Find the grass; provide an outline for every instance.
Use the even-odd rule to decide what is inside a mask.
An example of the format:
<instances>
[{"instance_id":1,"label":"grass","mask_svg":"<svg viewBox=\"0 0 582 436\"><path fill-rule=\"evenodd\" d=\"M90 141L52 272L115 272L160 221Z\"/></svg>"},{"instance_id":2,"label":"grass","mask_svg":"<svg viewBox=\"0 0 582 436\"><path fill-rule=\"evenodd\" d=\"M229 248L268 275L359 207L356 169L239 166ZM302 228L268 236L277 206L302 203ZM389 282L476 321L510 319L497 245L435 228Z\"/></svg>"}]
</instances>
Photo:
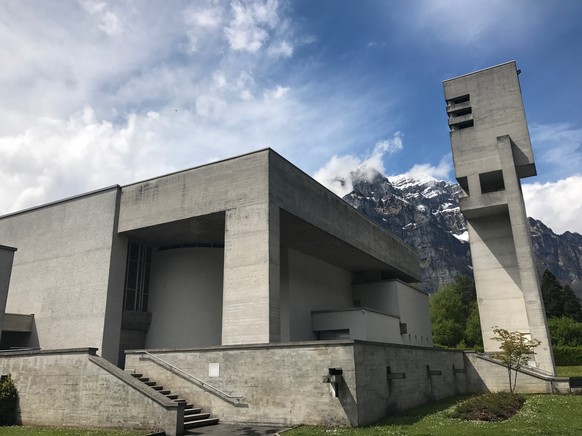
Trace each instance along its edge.
<instances>
[{"instance_id":1,"label":"grass","mask_svg":"<svg viewBox=\"0 0 582 436\"><path fill-rule=\"evenodd\" d=\"M70 428L66 429L62 428L36 427L12 426L8 427L0 427L0 436L18 436L29 435L52 436L142 436L148 433L144 431L140 432L119 430L95 430Z\"/></svg>"},{"instance_id":2,"label":"grass","mask_svg":"<svg viewBox=\"0 0 582 436\"><path fill-rule=\"evenodd\" d=\"M344 428L300 427L284 434L288 436L380 436L420 435L453 436L522 434L533 435L582 435L582 429L582 395L526 395L526 402L520 411L511 419L501 422L476 422L450 418L449 415L456 404L466 398L449 399L429 404L396 416L389 417L372 426L363 428Z\"/></svg>"},{"instance_id":3,"label":"grass","mask_svg":"<svg viewBox=\"0 0 582 436\"><path fill-rule=\"evenodd\" d=\"M582 366L558 366L556 367L557 373L557 375L561 377L582 377Z\"/></svg>"}]
</instances>

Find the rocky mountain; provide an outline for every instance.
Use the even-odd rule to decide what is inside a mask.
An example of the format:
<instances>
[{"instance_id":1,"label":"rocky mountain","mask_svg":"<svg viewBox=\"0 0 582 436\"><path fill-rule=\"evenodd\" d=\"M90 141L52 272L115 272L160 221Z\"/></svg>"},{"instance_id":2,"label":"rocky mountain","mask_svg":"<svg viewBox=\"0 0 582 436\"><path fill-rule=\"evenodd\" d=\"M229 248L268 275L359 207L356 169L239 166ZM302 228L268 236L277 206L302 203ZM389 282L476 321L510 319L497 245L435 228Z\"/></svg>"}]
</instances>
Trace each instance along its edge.
<instances>
[{"instance_id":1,"label":"rocky mountain","mask_svg":"<svg viewBox=\"0 0 582 436\"><path fill-rule=\"evenodd\" d=\"M437 180L415 180L402 177L387 178L377 172L373 178L358 177L354 182L354 190L343 199L419 252L422 273L423 289L428 292L435 292L440 285L451 281L457 275L472 276L472 270L466 223L458 205L458 200L461 190L459 185ZM540 276L546 268L563 282L569 284L582 296L582 235L568 232L558 236L540 221L530 218L533 245Z\"/></svg>"}]
</instances>

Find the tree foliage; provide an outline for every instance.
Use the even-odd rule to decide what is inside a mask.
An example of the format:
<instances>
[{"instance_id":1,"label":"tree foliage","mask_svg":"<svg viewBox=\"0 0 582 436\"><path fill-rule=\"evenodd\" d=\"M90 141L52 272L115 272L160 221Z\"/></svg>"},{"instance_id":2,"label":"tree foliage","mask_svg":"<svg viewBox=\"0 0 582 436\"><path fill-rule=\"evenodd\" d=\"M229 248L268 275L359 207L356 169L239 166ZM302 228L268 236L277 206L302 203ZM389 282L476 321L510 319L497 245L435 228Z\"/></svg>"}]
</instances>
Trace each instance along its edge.
<instances>
[{"instance_id":1,"label":"tree foliage","mask_svg":"<svg viewBox=\"0 0 582 436\"><path fill-rule=\"evenodd\" d=\"M582 323L577 322L573 319L566 316L563 316L559 318L552 318L548 319L548 325L550 332L553 346L563 346L582 347Z\"/></svg>"},{"instance_id":2,"label":"tree foliage","mask_svg":"<svg viewBox=\"0 0 582 436\"><path fill-rule=\"evenodd\" d=\"M448 347L482 347L482 338L474 284L469 278L457 276L453 282L441 287L429 300L434 343Z\"/></svg>"},{"instance_id":3,"label":"tree foliage","mask_svg":"<svg viewBox=\"0 0 582 436\"><path fill-rule=\"evenodd\" d=\"M556 277L547 269L542 276L541 286L542 296L547 318L569 317L579 322L582 322L582 305L569 285L563 286Z\"/></svg>"},{"instance_id":4,"label":"tree foliage","mask_svg":"<svg viewBox=\"0 0 582 436\"><path fill-rule=\"evenodd\" d=\"M16 417L18 402L18 396L16 388L12 380L10 375L2 378L0 382L0 425L14 425L16 422Z\"/></svg>"},{"instance_id":5,"label":"tree foliage","mask_svg":"<svg viewBox=\"0 0 582 436\"><path fill-rule=\"evenodd\" d=\"M510 392L513 393L516 385L518 370L521 366L527 363L535 349L541 342L536 339L529 339L524 333L517 331L510 332L506 329L496 328L492 331L496 334L492 339L500 342L500 352L495 354L495 357L502 361L507 366L508 372L509 384ZM512 369L515 375L512 383Z\"/></svg>"}]
</instances>

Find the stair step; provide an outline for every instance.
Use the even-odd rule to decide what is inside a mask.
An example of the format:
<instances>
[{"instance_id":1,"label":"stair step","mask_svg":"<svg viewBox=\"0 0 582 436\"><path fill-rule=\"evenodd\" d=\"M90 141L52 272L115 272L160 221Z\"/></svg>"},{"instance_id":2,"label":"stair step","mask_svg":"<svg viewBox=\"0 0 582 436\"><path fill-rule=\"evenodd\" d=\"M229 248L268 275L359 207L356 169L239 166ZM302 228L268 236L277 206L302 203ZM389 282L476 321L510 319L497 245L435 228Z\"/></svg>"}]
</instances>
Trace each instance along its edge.
<instances>
[{"instance_id":1,"label":"stair step","mask_svg":"<svg viewBox=\"0 0 582 436\"><path fill-rule=\"evenodd\" d=\"M200 413L196 414L184 416L184 423L192 422L193 421L197 421L205 419L207 419L211 416L210 415L209 413Z\"/></svg>"},{"instance_id":2,"label":"stair step","mask_svg":"<svg viewBox=\"0 0 582 436\"><path fill-rule=\"evenodd\" d=\"M140 373L129 373L134 377L153 389L164 395L169 399L177 403L184 404L184 430L200 427L214 425L218 424L219 420L218 418L210 418L210 413L202 413L201 408L195 407L184 399L180 399L177 394L171 394L171 391L163 388L163 386L159 385L154 381Z\"/></svg>"},{"instance_id":3,"label":"stair step","mask_svg":"<svg viewBox=\"0 0 582 436\"><path fill-rule=\"evenodd\" d=\"M184 429L187 429L200 427L218 424L219 420L218 418L208 418L186 423L184 423Z\"/></svg>"}]
</instances>

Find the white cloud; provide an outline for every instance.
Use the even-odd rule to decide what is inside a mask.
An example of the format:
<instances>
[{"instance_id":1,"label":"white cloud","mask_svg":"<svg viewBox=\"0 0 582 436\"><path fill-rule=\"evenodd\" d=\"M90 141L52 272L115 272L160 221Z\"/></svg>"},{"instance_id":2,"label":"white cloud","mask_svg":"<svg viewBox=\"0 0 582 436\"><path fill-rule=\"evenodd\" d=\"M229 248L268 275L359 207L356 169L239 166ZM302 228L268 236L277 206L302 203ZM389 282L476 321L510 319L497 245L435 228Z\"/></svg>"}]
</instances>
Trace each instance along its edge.
<instances>
[{"instance_id":1,"label":"white cloud","mask_svg":"<svg viewBox=\"0 0 582 436\"><path fill-rule=\"evenodd\" d=\"M146 167L148 173L168 171L171 167L164 165L158 150L152 146L152 127L155 127L157 114L150 112L147 117L127 116L123 123L117 127L106 121L98 121L93 110L89 107L65 120L59 119L40 119L34 127L19 135L11 137L0 137L0 174L3 180L2 193L0 197L0 210L7 211L20 209L58 198L112 184L111 180L116 180L120 183L131 181L144 175L141 171ZM147 167L141 166L147 161Z\"/></svg>"},{"instance_id":2,"label":"white cloud","mask_svg":"<svg viewBox=\"0 0 582 436\"><path fill-rule=\"evenodd\" d=\"M293 45L288 41L282 41L279 43L270 45L268 50L268 54L275 57L279 57L288 58L292 56L294 51Z\"/></svg>"},{"instance_id":3,"label":"white cloud","mask_svg":"<svg viewBox=\"0 0 582 436\"><path fill-rule=\"evenodd\" d=\"M452 167L450 154L446 154L441 160L438 165L434 166L428 163L420 164L416 164L406 172L394 177L405 177L423 181L436 179L437 180L449 180Z\"/></svg>"},{"instance_id":4,"label":"white cloud","mask_svg":"<svg viewBox=\"0 0 582 436\"><path fill-rule=\"evenodd\" d=\"M277 0L267 0L264 2L252 2L246 1L235 0L231 1L232 18L228 26L223 30L231 48L236 51L244 51L255 53L267 42L270 30L276 26L279 20L277 12L278 4Z\"/></svg>"},{"instance_id":5,"label":"white cloud","mask_svg":"<svg viewBox=\"0 0 582 436\"><path fill-rule=\"evenodd\" d=\"M123 31L123 26L118 16L109 10L106 2L90 0L82 0L80 3L86 11L93 15L97 16L100 20L98 27L105 33L110 36L121 34Z\"/></svg>"},{"instance_id":6,"label":"white cloud","mask_svg":"<svg viewBox=\"0 0 582 436\"><path fill-rule=\"evenodd\" d=\"M353 190L353 184L356 180L362 178L370 181L379 173L384 175L385 171L383 159L386 154L391 154L403 149L402 132L395 132L392 138L382 140L377 142L372 152L363 158L359 158L350 154L341 156L333 155L325 165L314 173L313 177L320 183L325 186L337 195L341 197L345 196Z\"/></svg>"},{"instance_id":7,"label":"white cloud","mask_svg":"<svg viewBox=\"0 0 582 436\"><path fill-rule=\"evenodd\" d=\"M566 231L578 232L582 234L582 197L582 174L578 174L564 179L549 183L529 183L522 185L528 216L541 220L556 233L560 234Z\"/></svg>"},{"instance_id":8,"label":"white cloud","mask_svg":"<svg viewBox=\"0 0 582 436\"><path fill-rule=\"evenodd\" d=\"M455 46L470 46L472 50L480 48L486 44L495 49L499 43L503 44L510 39L515 46L528 41L531 34L536 31L538 23L543 16L545 6L530 7L530 3L519 0L509 1L501 0L475 1L469 2L462 0L426 0L413 3L406 3L405 10L396 10L397 17L403 26L407 26L409 33L411 28L417 30L413 33L418 35L426 41L439 40Z\"/></svg>"},{"instance_id":9,"label":"white cloud","mask_svg":"<svg viewBox=\"0 0 582 436\"><path fill-rule=\"evenodd\" d=\"M375 134L369 108L371 104L386 115L392 106L388 98L372 98L334 76L322 83L305 62L291 74L287 66L295 44L308 44L315 40L308 36L295 37L295 25L276 1L254 3L234 1L231 6L242 9L236 20L229 2L186 3L186 10L157 3L103 2L72 3L58 9L48 3L23 0L3 9L0 15L0 50L3 54L3 65L0 71L0 119L0 214L114 184L123 184L270 146L307 171L311 171L334 152L341 155L371 141ZM223 31L234 22L239 30L255 27L264 29L269 35L257 52L232 49ZM399 149L399 136L387 142L379 142L374 152L364 158L369 166L383 168L379 155ZM108 11L115 15L123 27L122 37L113 37L98 27ZM383 117L382 128L388 128Z\"/></svg>"},{"instance_id":10,"label":"white cloud","mask_svg":"<svg viewBox=\"0 0 582 436\"><path fill-rule=\"evenodd\" d=\"M552 172L557 173L564 177L578 173L582 167L582 129L567 123L559 123L546 125L540 124L532 124L531 129L532 142L536 153L537 163L540 167L549 166ZM538 171L542 176L544 171ZM545 171L547 174L551 171Z\"/></svg>"}]
</instances>

